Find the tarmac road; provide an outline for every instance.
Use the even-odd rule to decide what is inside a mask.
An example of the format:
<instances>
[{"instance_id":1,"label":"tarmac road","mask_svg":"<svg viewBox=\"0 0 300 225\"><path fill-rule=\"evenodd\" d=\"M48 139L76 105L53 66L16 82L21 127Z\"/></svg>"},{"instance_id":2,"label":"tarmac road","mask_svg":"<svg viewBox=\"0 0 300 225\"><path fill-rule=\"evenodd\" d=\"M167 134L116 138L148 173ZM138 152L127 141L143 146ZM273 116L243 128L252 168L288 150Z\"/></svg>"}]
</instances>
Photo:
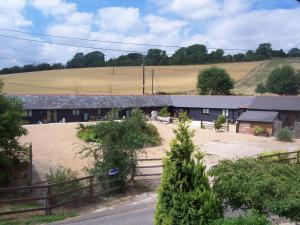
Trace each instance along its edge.
<instances>
[{"instance_id":1,"label":"tarmac road","mask_svg":"<svg viewBox=\"0 0 300 225\"><path fill-rule=\"evenodd\" d=\"M60 222L54 223L51 225L153 225L153 220L155 200L154 198L149 199L151 200L143 201L138 203L134 203L130 202L123 205L98 211L78 217L65 220Z\"/></svg>"}]
</instances>

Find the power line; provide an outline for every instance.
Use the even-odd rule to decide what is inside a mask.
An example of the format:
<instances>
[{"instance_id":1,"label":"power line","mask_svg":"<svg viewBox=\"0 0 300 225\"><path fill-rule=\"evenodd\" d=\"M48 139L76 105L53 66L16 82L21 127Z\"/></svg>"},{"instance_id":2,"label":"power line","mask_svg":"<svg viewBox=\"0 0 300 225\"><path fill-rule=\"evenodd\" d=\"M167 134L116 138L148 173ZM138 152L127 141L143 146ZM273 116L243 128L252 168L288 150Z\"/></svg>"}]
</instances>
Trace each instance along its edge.
<instances>
[{"instance_id":1,"label":"power line","mask_svg":"<svg viewBox=\"0 0 300 225\"><path fill-rule=\"evenodd\" d=\"M172 45L154 44L144 43L130 42L116 41L102 40L96 39L80 38L67 36L53 35L41 33L31 32L19 30L4 28L0 27L0 30L5 31L13 32L17 33L28 34L37 36L41 36L59 38L73 40L83 41L98 42L102 43L119 44L133 45L140 46L156 47L175 48L181 48L185 46L176 45ZM210 50L214 50L221 49L227 51L248 51L250 50L255 51L255 49L235 48L222 48L210 47L206 47L206 49ZM139 53L138 51L132 51L120 50L118 49L117 51L131 52L135 52ZM290 51L288 50L282 50L285 51ZM140 53L144 53L145 52L140 52ZM109 50L111 49L106 49ZM113 51L115 50L110 50Z\"/></svg>"},{"instance_id":2,"label":"power line","mask_svg":"<svg viewBox=\"0 0 300 225\"><path fill-rule=\"evenodd\" d=\"M12 30L14 29L1 28L0 26L0 30L4 31L8 31L13 32L27 34L39 36L43 36L50 37L66 39L74 40L87 41L94 42L98 42L114 44L121 44L134 45L141 46L158 47L175 48L179 48L182 46L176 45L171 45L153 44L141 43L131 42L115 41L101 40L97 39L93 39L79 38L66 36L52 35L39 33L23 31L19 30Z\"/></svg>"},{"instance_id":3,"label":"power line","mask_svg":"<svg viewBox=\"0 0 300 225\"><path fill-rule=\"evenodd\" d=\"M66 46L71 47L76 47L90 49L98 50L111 51L122 52L131 53L135 53L146 54L147 52L136 51L132 51L120 49L103 48L97 47L87 46L71 44L58 42L47 41L31 39L27 38L13 36L0 34L0 37L16 39L26 41L34 42L39 43L50 44Z\"/></svg>"}]
</instances>

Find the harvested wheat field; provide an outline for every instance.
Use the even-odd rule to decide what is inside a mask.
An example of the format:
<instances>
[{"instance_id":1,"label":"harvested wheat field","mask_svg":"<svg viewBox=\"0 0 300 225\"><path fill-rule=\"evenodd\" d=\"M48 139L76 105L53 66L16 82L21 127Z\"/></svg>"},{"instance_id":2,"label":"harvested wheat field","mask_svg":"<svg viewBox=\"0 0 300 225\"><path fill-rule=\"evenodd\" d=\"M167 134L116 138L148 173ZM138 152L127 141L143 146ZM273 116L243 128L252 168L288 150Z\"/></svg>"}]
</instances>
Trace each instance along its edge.
<instances>
[{"instance_id":1,"label":"harvested wheat field","mask_svg":"<svg viewBox=\"0 0 300 225\"><path fill-rule=\"evenodd\" d=\"M2 75L1 77L4 81L4 92L8 94L87 94L85 95L102 94L114 95L121 94L142 94L142 67L115 67L114 72L112 67L101 67L99 68L91 68L71 69L47 71ZM242 62L238 63L229 63L198 65L176 66L145 66L146 82L146 93L151 94L151 78L152 70L154 70L154 92L185 93L194 93L196 90L196 80L199 70L215 65L224 68L232 77L236 82L242 79L263 62Z\"/></svg>"}]
</instances>

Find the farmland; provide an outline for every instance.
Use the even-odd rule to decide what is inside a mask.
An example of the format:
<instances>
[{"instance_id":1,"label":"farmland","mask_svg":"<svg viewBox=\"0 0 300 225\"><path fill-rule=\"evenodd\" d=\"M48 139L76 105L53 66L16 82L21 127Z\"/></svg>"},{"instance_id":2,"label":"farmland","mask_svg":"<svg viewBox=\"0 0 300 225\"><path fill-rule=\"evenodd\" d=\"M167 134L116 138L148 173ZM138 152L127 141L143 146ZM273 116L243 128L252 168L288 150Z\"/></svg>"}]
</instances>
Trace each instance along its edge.
<instances>
[{"instance_id":1,"label":"farmland","mask_svg":"<svg viewBox=\"0 0 300 225\"><path fill-rule=\"evenodd\" d=\"M91 95L98 94L109 95L142 94L142 67L115 67L113 72L113 67L99 67L97 68L86 68L44 71L4 75L0 76L5 81L4 92L8 94L78 94ZM288 58L286 59L275 59L257 62L222 63L216 64L197 65L175 66L145 66L145 88L146 94L151 94L151 74L154 69L154 93L162 92L173 93L191 94L196 93L196 78L199 71L213 65L224 68L232 77L236 82L234 93L239 94L245 94L247 95L254 94L257 83L264 81L272 69L279 65L286 64L292 64L295 68L300 69L300 58Z\"/></svg>"},{"instance_id":2,"label":"farmland","mask_svg":"<svg viewBox=\"0 0 300 225\"><path fill-rule=\"evenodd\" d=\"M141 94L142 88L142 67L116 67L113 74L113 67L99 67L97 68L89 68L58 70L24 73L5 75L0 76L5 81L4 92L8 94L84 94L88 95L99 94L111 94L115 95L120 94ZM145 66L146 84L146 93L151 94L151 73L153 68L155 74L154 79L154 92L171 92L194 93L196 90L196 78L199 71L212 65L165 66ZM263 62L243 62L241 63L234 63L214 64L218 66L225 68L236 81L243 79L246 75Z\"/></svg>"}]
</instances>

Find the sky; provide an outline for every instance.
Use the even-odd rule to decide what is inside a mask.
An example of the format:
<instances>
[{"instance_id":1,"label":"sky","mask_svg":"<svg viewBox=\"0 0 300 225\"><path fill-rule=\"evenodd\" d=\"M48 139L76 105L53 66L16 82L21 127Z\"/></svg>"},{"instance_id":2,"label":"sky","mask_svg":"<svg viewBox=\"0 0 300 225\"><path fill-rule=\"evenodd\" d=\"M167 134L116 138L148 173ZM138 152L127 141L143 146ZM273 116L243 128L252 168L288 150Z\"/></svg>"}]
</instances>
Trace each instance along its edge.
<instances>
[{"instance_id":1,"label":"sky","mask_svg":"<svg viewBox=\"0 0 300 225\"><path fill-rule=\"evenodd\" d=\"M274 49L289 49L295 47L300 48L300 3L296 0L0 0L0 68L10 66L44 62L53 63L59 62L65 63L77 52L88 52L98 49L106 55L107 59L124 54L128 51L137 52L145 52L152 47L147 46L118 43L112 43L59 38L34 35L34 33L107 41L151 44L173 46L187 46L193 44L205 44L208 48L251 49L256 49L259 43L267 42L271 43ZM171 55L177 49L173 47L159 47ZM75 45L80 47L56 45L42 42L55 42L70 45ZM20 33L3 29L30 32L28 33ZM39 42L28 41L24 39L35 40ZM13 38L23 38L22 40ZM115 51L109 49L120 50Z\"/></svg>"}]
</instances>

